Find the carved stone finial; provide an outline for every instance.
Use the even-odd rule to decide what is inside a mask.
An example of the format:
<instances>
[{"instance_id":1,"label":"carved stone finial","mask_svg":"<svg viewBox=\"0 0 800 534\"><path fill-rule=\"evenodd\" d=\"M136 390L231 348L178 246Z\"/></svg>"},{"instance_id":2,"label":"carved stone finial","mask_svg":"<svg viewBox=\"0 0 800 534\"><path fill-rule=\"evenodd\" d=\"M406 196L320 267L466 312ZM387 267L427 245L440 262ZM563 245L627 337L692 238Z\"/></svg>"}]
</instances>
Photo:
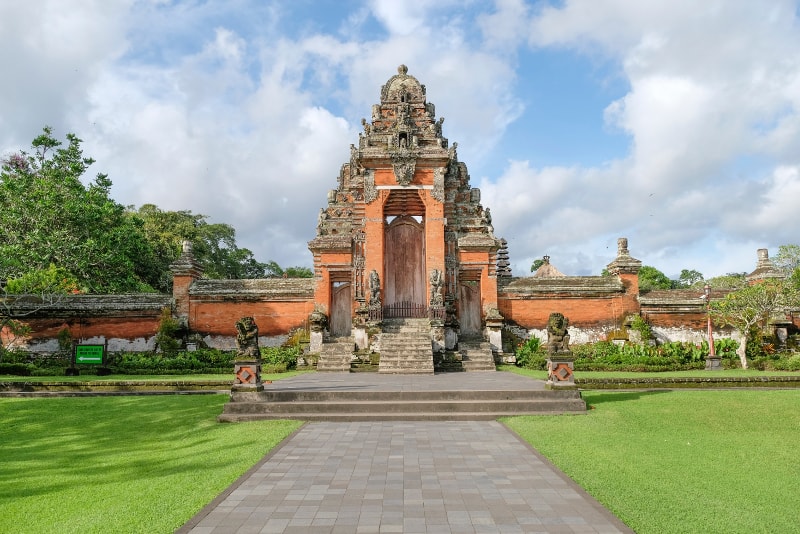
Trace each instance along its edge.
<instances>
[{"instance_id":1,"label":"carved stone finial","mask_svg":"<svg viewBox=\"0 0 800 534\"><path fill-rule=\"evenodd\" d=\"M641 266L641 261L631 257L628 248L628 239L624 237L620 237L617 241L618 249L616 258L612 262L608 264L607 269L610 275L629 274L637 274Z\"/></svg>"},{"instance_id":2,"label":"carved stone finial","mask_svg":"<svg viewBox=\"0 0 800 534\"><path fill-rule=\"evenodd\" d=\"M397 67L399 68L397 70L399 75L406 75L408 71L408 67L406 65L402 64L401 65Z\"/></svg>"},{"instance_id":3,"label":"carved stone finial","mask_svg":"<svg viewBox=\"0 0 800 534\"><path fill-rule=\"evenodd\" d=\"M187 240L183 240L182 243L182 253L185 254L191 254L192 252L192 245L191 241Z\"/></svg>"},{"instance_id":4,"label":"carved stone finial","mask_svg":"<svg viewBox=\"0 0 800 534\"><path fill-rule=\"evenodd\" d=\"M618 238L618 256L627 255L629 255L628 246L628 239L624 237L620 237L622 238Z\"/></svg>"}]
</instances>

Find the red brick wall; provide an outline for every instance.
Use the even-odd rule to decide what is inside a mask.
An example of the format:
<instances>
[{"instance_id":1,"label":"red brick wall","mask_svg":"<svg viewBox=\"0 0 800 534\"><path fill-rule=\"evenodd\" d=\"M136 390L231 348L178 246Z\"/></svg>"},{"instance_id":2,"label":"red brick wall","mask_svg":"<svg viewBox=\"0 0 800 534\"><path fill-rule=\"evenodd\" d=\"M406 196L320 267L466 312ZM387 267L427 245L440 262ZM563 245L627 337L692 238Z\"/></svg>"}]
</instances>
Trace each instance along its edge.
<instances>
[{"instance_id":1,"label":"red brick wall","mask_svg":"<svg viewBox=\"0 0 800 534\"><path fill-rule=\"evenodd\" d=\"M626 314L633 311L622 297L604 298L567 298L515 299L501 293L498 303L498 307L502 315L507 319L527 329L542 329L546 327L550 313L557 312L563 313L570 320L570 324L574 327L609 327L618 326Z\"/></svg>"},{"instance_id":2,"label":"red brick wall","mask_svg":"<svg viewBox=\"0 0 800 534\"><path fill-rule=\"evenodd\" d=\"M313 310L313 300L272 302L268 301L245 302L191 299L191 320L192 330L202 335L231 336L236 336L235 323L244 316L253 316L258 327L260 336L273 336L284 335L295 328L304 326L309 315Z\"/></svg>"},{"instance_id":3,"label":"red brick wall","mask_svg":"<svg viewBox=\"0 0 800 534\"><path fill-rule=\"evenodd\" d=\"M39 318L29 319L25 321L33 330L30 339L35 341L57 338L59 332L65 327L69 329L73 339L77 340L98 337L132 340L139 338L151 338L157 333L160 323L160 313L149 316L114 317L66 318Z\"/></svg>"}]
</instances>

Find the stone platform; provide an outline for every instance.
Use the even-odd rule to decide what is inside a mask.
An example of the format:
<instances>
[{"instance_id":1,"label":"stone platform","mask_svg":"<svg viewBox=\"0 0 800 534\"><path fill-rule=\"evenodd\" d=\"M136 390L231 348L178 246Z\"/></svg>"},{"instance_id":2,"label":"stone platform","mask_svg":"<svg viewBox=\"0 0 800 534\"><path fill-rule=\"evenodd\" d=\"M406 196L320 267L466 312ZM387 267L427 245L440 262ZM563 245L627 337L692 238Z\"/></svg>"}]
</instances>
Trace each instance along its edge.
<instances>
[{"instance_id":1,"label":"stone platform","mask_svg":"<svg viewBox=\"0 0 800 534\"><path fill-rule=\"evenodd\" d=\"M502 416L586 413L586 405L577 390L557 391L545 390L545 382L510 373L493 371L470 373L441 373L429 375L403 375L368 373L309 373L266 384L255 400L251 398L240 398L234 393L219 417L220 421L229 422L271 419L296 419L310 421L463 421L492 420Z\"/></svg>"}]
</instances>

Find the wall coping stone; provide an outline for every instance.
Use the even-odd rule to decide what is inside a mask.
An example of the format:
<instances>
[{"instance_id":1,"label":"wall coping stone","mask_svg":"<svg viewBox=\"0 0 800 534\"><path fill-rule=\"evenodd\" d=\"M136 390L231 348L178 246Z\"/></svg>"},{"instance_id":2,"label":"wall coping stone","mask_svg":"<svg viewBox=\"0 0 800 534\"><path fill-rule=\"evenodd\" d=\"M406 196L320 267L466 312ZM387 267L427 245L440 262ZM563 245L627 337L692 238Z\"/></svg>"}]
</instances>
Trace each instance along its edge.
<instances>
[{"instance_id":1,"label":"wall coping stone","mask_svg":"<svg viewBox=\"0 0 800 534\"><path fill-rule=\"evenodd\" d=\"M200 279L193 282L189 289L190 296L203 296L207 297L235 295L241 297L299 297L305 299L312 299L314 295L314 286L315 282L313 278L273 278L267 279L212 280L208 279Z\"/></svg>"}]
</instances>

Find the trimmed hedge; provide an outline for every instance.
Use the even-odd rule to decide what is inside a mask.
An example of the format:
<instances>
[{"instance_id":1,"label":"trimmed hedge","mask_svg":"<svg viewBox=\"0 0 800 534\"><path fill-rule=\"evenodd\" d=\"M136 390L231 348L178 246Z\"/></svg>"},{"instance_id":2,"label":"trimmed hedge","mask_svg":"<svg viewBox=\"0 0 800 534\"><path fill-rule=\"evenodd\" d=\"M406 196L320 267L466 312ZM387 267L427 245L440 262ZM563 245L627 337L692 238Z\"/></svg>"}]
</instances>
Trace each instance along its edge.
<instances>
[{"instance_id":1,"label":"trimmed hedge","mask_svg":"<svg viewBox=\"0 0 800 534\"><path fill-rule=\"evenodd\" d=\"M223 374L233 372L235 352L201 348L194 351L168 352L164 353L140 352L108 353L103 368L114 374L137 375L145 374L154 375L189 374ZM69 355L59 353L48 356L35 356L26 352L6 353L6 361L0 364L0 375L33 376L60 375L72 364ZM265 347L261 349L263 373L278 373L295 368L300 351L299 347ZM78 365L79 369L91 373L97 366Z\"/></svg>"},{"instance_id":2,"label":"trimmed hedge","mask_svg":"<svg viewBox=\"0 0 800 534\"><path fill-rule=\"evenodd\" d=\"M695 344L686 342L671 342L655 346L644 344L627 343L619 345L611 341L599 341L594 343L573 345L571 349L575 359L575 369L585 371L616 371L655 372L703 369L708 351L708 343ZM517 366L535 369L545 369L547 357L541 342L536 338L532 338L517 347ZM716 352L722 359L725 367L736 367L738 361L735 351L739 344L733 340L725 338L714 341Z\"/></svg>"}]
</instances>

